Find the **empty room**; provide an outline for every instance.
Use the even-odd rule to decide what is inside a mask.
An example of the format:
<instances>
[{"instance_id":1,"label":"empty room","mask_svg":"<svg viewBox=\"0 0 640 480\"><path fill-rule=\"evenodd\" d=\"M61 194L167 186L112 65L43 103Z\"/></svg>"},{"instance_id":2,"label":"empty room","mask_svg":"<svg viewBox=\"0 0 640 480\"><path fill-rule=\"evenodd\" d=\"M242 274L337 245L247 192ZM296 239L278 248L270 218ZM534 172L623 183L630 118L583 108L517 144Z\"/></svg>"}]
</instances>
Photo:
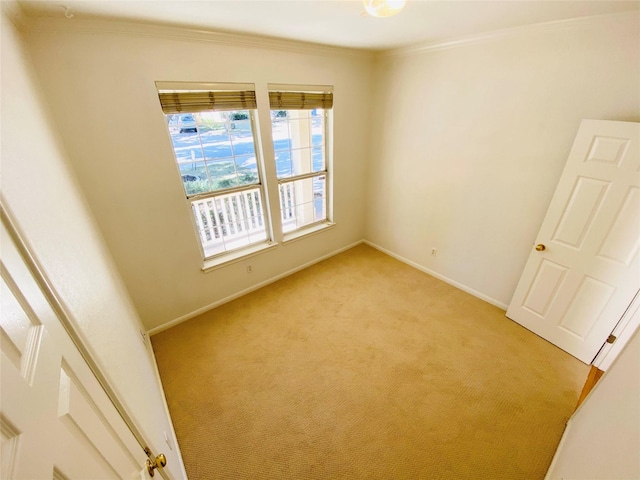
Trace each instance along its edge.
<instances>
[{"instance_id":1,"label":"empty room","mask_svg":"<svg viewBox=\"0 0 640 480\"><path fill-rule=\"evenodd\" d=\"M640 8L639 1L250 0L104 1L2 0L1 85L2 337L0 419L2 430L1 478L330 479L640 479Z\"/></svg>"}]
</instances>

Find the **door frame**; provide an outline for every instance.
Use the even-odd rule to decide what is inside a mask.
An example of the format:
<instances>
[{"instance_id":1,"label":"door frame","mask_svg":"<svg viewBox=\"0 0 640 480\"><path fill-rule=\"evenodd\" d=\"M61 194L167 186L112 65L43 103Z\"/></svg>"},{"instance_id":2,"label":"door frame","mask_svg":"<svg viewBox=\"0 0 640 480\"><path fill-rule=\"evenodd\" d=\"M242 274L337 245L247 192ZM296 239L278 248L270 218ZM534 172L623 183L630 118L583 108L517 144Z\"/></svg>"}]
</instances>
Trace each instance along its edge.
<instances>
[{"instance_id":1,"label":"door frame","mask_svg":"<svg viewBox=\"0 0 640 480\"><path fill-rule=\"evenodd\" d=\"M124 405L109 382L103 370L96 361L82 335L71 320L72 316L68 312L49 278L36 257L32 253L32 249L16 222L2 195L0 195L0 221L2 221L37 285L55 313L58 320L70 338L120 416L148 458L154 461L156 452L152 452L141 431L137 426L135 420L127 411ZM170 480L162 469L157 470L165 480Z\"/></svg>"},{"instance_id":2,"label":"door frame","mask_svg":"<svg viewBox=\"0 0 640 480\"><path fill-rule=\"evenodd\" d=\"M612 331L611 334L617 337L613 344L606 342L597 354L592 362L592 365L603 371L607 370L632 337L635 332L640 326L640 291L639 289L630 304Z\"/></svg>"}]
</instances>

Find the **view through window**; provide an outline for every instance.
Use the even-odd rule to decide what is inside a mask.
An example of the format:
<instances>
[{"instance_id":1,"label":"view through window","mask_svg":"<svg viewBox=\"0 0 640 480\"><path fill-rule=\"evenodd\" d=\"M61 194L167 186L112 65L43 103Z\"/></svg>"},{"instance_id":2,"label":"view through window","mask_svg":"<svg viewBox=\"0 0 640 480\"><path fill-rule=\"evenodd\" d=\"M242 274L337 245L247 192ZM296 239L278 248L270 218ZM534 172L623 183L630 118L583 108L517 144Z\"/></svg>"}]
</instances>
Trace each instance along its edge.
<instances>
[{"instance_id":1,"label":"view through window","mask_svg":"<svg viewBox=\"0 0 640 480\"><path fill-rule=\"evenodd\" d=\"M288 233L317 223L328 222L328 193L327 130L328 108L332 107L332 96L326 93L279 91L270 91L270 97L272 132L277 175L280 193L280 207L284 232Z\"/></svg>"},{"instance_id":2,"label":"view through window","mask_svg":"<svg viewBox=\"0 0 640 480\"><path fill-rule=\"evenodd\" d=\"M279 207L283 234L301 231L318 224L329 224L329 153L330 113L333 103L331 87L318 91L309 91L270 89L271 126L277 182L270 186L265 185L258 140L256 95L252 84L182 84L157 82L159 96L172 144L175 159L187 199L191 204L193 219L206 259L262 243L271 243L271 228L265 201L268 188L278 188Z\"/></svg>"},{"instance_id":3,"label":"view through window","mask_svg":"<svg viewBox=\"0 0 640 480\"><path fill-rule=\"evenodd\" d=\"M264 194L254 135L255 129L255 95L253 91L160 91L160 99L164 110L176 160L187 197L191 203L194 222L198 231L205 258L269 240L264 204Z\"/></svg>"}]
</instances>

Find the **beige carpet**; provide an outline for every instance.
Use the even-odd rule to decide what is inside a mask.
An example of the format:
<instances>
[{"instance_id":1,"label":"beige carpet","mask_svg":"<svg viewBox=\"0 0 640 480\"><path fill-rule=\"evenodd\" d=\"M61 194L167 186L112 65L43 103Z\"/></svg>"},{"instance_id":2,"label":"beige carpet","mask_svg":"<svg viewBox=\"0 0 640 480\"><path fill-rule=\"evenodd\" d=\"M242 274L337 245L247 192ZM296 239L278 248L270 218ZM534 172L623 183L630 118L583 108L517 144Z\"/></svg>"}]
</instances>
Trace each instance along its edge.
<instances>
[{"instance_id":1,"label":"beige carpet","mask_svg":"<svg viewBox=\"0 0 640 480\"><path fill-rule=\"evenodd\" d=\"M543 479L588 372L587 366L506 318L503 311L372 249L362 245L152 337L152 342L189 479Z\"/></svg>"}]
</instances>

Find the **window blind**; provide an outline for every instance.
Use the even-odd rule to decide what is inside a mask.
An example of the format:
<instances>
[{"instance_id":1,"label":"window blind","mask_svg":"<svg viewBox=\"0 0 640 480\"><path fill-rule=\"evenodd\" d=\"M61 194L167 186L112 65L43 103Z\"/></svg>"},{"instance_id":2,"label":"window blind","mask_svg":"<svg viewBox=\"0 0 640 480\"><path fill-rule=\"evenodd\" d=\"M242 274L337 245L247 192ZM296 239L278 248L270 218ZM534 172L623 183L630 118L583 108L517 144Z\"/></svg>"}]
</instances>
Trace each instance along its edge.
<instances>
[{"instance_id":1,"label":"window blind","mask_svg":"<svg viewBox=\"0 0 640 480\"><path fill-rule=\"evenodd\" d=\"M333 93L329 92L305 92L283 91L269 91L270 108L273 110L287 110L310 109L320 108L321 109L331 109L333 105Z\"/></svg>"},{"instance_id":2,"label":"window blind","mask_svg":"<svg viewBox=\"0 0 640 480\"><path fill-rule=\"evenodd\" d=\"M162 109L165 114L174 114L186 112L193 113L215 110L217 111L234 110L257 109L255 91L246 91L189 91L159 92L159 96Z\"/></svg>"}]
</instances>

